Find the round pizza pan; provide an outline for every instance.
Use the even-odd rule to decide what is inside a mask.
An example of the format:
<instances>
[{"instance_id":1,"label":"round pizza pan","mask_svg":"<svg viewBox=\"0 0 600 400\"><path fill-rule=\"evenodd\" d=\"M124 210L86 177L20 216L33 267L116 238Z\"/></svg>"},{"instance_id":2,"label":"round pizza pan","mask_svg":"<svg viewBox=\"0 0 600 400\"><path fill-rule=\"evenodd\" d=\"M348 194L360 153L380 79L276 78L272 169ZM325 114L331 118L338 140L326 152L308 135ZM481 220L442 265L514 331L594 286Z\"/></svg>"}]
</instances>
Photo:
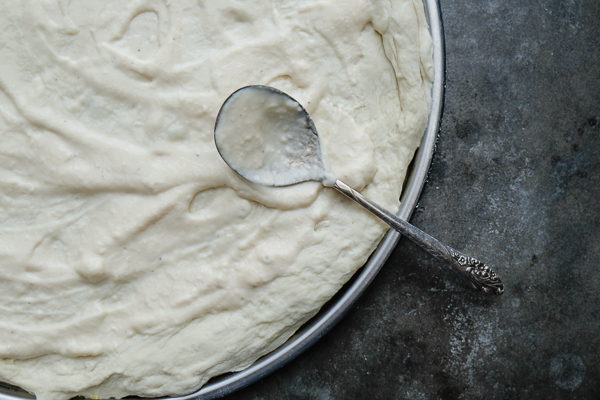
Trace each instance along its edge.
<instances>
[{"instance_id":1,"label":"round pizza pan","mask_svg":"<svg viewBox=\"0 0 600 400\"><path fill-rule=\"evenodd\" d=\"M370 258L368 262L329 302L324 305L319 313L305 324L285 343L276 350L260 359L250 367L242 371L223 375L212 379L197 392L188 395L169 399L178 400L207 400L219 398L261 379L293 359L313 344L337 323L365 290L385 263L400 238L397 232L390 230ZM401 198L401 205L398 215L402 218L408 220L415 209L421 192L427 178L429 168L434 151L441 118L443 104L445 63L443 30L438 0L423 0L433 42L434 81L432 87L432 101L428 124L420 146L414 157L406 180ZM21 389L0 383L0 400L34 399L35 397Z\"/></svg>"}]
</instances>

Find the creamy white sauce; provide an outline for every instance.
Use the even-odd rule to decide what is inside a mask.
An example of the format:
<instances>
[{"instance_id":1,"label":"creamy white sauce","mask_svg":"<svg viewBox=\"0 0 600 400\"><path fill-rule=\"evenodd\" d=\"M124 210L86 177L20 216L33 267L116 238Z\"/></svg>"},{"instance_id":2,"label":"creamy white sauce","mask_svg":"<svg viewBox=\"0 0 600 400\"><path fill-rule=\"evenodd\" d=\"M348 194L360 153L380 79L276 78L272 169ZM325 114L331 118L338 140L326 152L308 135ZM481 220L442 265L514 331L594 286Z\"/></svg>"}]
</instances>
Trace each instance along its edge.
<instances>
[{"instance_id":1,"label":"creamy white sauce","mask_svg":"<svg viewBox=\"0 0 600 400\"><path fill-rule=\"evenodd\" d=\"M420 0L377 1L176 1L56 1L38 2L7 0L0 2L0 338L0 379L35 393L40 400L64 399L77 395L106 397L175 395L193 392L212 376L248 367L257 358L280 345L351 277L376 246L386 227L365 211L319 183L310 182L283 188L268 188L250 184L234 173L220 158L213 141L213 127L220 105L235 88L258 83L284 90L306 107L319 129L324 161L334 174L388 209L396 208L404 174L426 124L432 75L431 46Z\"/></svg>"},{"instance_id":2,"label":"creamy white sauce","mask_svg":"<svg viewBox=\"0 0 600 400\"><path fill-rule=\"evenodd\" d=\"M215 142L221 157L239 174L252 182L269 186L284 186L312 180L322 182L331 187L336 179L323 164L317 131L311 119L302 106L286 94L273 88L264 86L249 86L236 91L226 101L219 112L215 128Z\"/></svg>"}]
</instances>

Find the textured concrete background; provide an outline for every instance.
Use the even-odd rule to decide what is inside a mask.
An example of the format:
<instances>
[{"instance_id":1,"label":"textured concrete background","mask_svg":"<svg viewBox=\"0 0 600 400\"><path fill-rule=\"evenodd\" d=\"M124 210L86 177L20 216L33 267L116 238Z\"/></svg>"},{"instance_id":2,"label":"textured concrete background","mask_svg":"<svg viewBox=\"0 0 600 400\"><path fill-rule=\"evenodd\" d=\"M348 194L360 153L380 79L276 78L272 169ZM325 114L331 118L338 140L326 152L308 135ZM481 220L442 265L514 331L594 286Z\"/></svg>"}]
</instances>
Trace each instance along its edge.
<instances>
[{"instance_id":1,"label":"textured concrete background","mask_svg":"<svg viewBox=\"0 0 600 400\"><path fill-rule=\"evenodd\" d=\"M403 239L380 274L354 308L329 334L291 363L257 383L230 396L226 400L343 399L600 399L600 97L600 0L552 0L527 2L522 0L441 0L447 51L447 87L442 128L429 179L412 222L438 238L494 266L507 286L505 295L491 299L468 290L451 273L410 242Z\"/></svg>"}]
</instances>

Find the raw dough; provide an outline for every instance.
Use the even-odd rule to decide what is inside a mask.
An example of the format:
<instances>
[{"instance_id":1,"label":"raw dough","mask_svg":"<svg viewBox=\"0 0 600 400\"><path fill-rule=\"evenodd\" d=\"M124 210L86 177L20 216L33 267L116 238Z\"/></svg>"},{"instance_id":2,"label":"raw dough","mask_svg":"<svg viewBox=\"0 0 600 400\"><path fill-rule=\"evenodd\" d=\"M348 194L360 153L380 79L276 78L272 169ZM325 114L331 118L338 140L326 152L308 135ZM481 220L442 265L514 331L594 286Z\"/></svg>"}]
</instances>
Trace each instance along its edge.
<instances>
[{"instance_id":1,"label":"raw dough","mask_svg":"<svg viewBox=\"0 0 600 400\"><path fill-rule=\"evenodd\" d=\"M337 176L387 208L396 209L405 171L427 123L432 75L431 46L421 0L276 1L170 0L99 1L51 0L42 2L7 0L0 2L0 327L0 380L25 388L42 400L66 399L78 395L90 397L157 396L193 393L211 376L248 367L255 359L279 346L350 278L373 251L387 227L339 194L315 182L277 189L254 186L240 179L220 158L213 143L213 126L220 104L237 88L252 84L270 85L283 90L305 105L318 127L327 164Z\"/></svg>"}]
</instances>

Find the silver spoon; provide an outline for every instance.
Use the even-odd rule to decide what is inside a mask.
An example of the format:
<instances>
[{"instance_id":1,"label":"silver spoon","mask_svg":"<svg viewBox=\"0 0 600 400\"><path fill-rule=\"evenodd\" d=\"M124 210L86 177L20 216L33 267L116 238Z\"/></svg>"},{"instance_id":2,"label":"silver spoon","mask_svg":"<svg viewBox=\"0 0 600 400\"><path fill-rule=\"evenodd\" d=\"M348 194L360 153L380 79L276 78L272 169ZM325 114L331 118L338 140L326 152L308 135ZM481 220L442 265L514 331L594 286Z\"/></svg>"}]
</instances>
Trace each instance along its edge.
<instances>
[{"instance_id":1,"label":"silver spoon","mask_svg":"<svg viewBox=\"0 0 600 400\"><path fill-rule=\"evenodd\" d=\"M325 166L322 160L318 134L311 117L299 103L288 95L274 88L266 86L247 86L236 91L225 101L220 110L215 125L215 141L217 149L225 162L235 171L244 178L255 183L268 186L286 186L306 181L318 181L337 190L352 199L428 252L456 273L472 288L487 293L501 295L504 291L504 286L494 271L483 263L448 246L381 207L335 177Z\"/></svg>"}]
</instances>

